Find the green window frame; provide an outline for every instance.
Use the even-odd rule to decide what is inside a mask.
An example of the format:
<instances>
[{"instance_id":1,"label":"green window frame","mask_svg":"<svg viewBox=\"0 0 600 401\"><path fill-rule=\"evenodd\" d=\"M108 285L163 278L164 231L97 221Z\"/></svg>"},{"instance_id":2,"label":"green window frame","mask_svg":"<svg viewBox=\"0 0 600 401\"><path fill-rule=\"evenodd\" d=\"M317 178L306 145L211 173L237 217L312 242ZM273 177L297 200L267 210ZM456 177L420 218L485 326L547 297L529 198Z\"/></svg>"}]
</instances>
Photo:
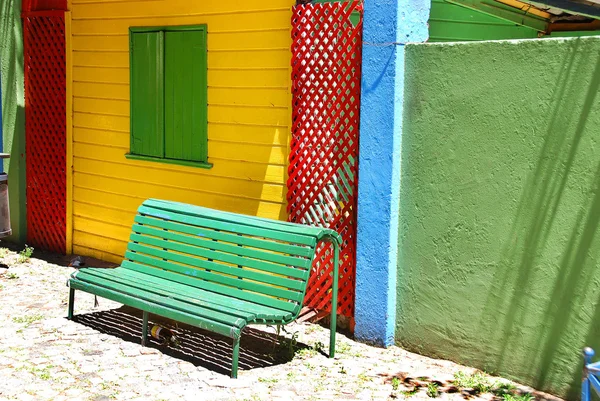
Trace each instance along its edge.
<instances>
[{"instance_id":1,"label":"green window frame","mask_svg":"<svg viewBox=\"0 0 600 401\"><path fill-rule=\"evenodd\" d=\"M153 27L133 27L129 29L130 47L130 120L130 152L126 154L126 158L209 168L213 166L208 161L208 132L207 38L207 25L191 26Z\"/></svg>"}]
</instances>

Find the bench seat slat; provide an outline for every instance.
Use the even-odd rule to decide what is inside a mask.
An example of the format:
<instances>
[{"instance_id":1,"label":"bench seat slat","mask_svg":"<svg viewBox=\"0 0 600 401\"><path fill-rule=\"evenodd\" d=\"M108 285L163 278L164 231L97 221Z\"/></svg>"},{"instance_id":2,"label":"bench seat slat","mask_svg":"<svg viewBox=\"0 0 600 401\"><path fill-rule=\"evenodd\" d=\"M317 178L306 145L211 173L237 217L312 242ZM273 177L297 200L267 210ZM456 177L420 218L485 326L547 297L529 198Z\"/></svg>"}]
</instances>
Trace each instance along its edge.
<instances>
[{"instance_id":1,"label":"bench seat slat","mask_svg":"<svg viewBox=\"0 0 600 401\"><path fill-rule=\"evenodd\" d=\"M257 316L255 311L242 310L244 308L235 307L231 301L228 306L222 302L218 304L214 303L210 297L202 299L198 297L198 289L195 294L192 293L193 289L184 285L171 282L171 281L163 279L156 282L152 282L145 279L144 274L137 277L128 276L120 273L128 270L123 268L107 269L91 269L82 269L82 273L89 274L98 277L113 281L117 283L148 291L160 295L218 312L222 312L229 315L249 321L254 321Z\"/></svg>"},{"instance_id":2,"label":"bench seat slat","mask_svg":"<svg viewBox=\"0 0 600 401\"><path fill-rule=\"evenodd\" d=\"M304 269L310 268L311 264L311 259L301 258L239 246L234 244L211 240L210 238L206 239L199 236L191 236L175 231L168 231L163 229L166 222L156 220L154 226L134 224L132 231L175 241L238 256L268 261L285 266L293 266ZM234 236L231 240L236 240Z\"/></svg>"},{"instance_id":3,"label":"bench seat slat","mask_svg":"<svg viewBox=\"0 0 600 401\"><path fill-rule=\"evenodd\" d=\"M185 264L203 269L207 269L234 276L241 277L257 281L257 283L236 279L237 283L229 280L230 285L262 292L279 297L299 301L298 295L305 285L303 281L273 275L218 263L200 259L201 257L244 266L255 269L261 269L261 262L257 260L252 261L238 257L233 257L217 252L197 248L172 241L167 241L140 235L132 234L130 239L139 243L130 245L129 250ZM197 270L189 270L192 276ZM221 280L221 276L216 276L215 280ZM278 285L285 288L277 288L272 285ZM171 251L182 252L186 255L177 253Z\"/></svg>"},{"instance_id":4,"label":"bench seat slat","mask_svg":"<svg viewBox=\"0 0 600 401\"><path fill-rule=\"evenodd\" d=\"M151 216L158 218L197 226L204 227L226 231L233 233L265 238L296 244L300 244L314 247L317 241L315 236L292 233L270 230L259 225L243 225L234 220L228 221L207 218L206 216L198 217L195 215L173 213L172 209L165 209L151 208L147 206L147 202L137 210L140 214Z\"/></svg>"},{"instance_id":5,"label":"bench seat slat","mask_svg":"<svg viewBox=\"0 0 600 401\"><path fill-rule=\"evenodd\" d=\"M262 294L243 290L212 282L203 280L183 274L173 274L173 270L163 270L161 268L171 269L173 264L166 261L156 259L138 254L127 252L125 256L129 259L135 256L140 263L134 263L130 261L124 261L122 266L139 272L164 278L184 284L209 291L247 301L291 312L296 315L300 309L298 303L289 302ZM148 260L155 266L161 269L148 268Z\"/></svg>"},{"instance_id":6,"label":"bench seat slat","mask_svg":"<svg viewBox=\"0 0 600 401\"><path fill-rule=\"evenodd\" d=\"M135 281L154 288L168 288L170 293L179 294L194 299L198 299L204 301L209 300L210 304L219 307L233 308L245 312L256 315L256 319L261 320L267 320L272 322L285 321L290 321L293 317L291 312L269 307L208 291L167 279L155 276L145 273L141 273L131 269L120 267L114 269L110 269L110 273L125 279Z\"/></svg>"},{"instance_id":7,"label":"bench seat slat","mask_svg":"<svg viewBox=\"0 0 600 401\"><path fill-rule=\"evenodd\" d=\"M90 293L146 311L150 313L158 315L185 323L230 337L234 337L237 332L238 336L241 330L221 323L199 317L188 312L171 308L167 306L147 301L143 299L93 284L77 280L72 278L70 282L70 288L83 291Z\"/></svg>"},{"instance_id":8,"label":"bench seat slat","mask_svg":"<svg viewBox=\"0 0 600 401\"><path fill-rule=\"evenodd\" d=\"M139 288L139 286L125 285L114 280L113 277L100 277L99 273L94 273L94 269L79 269L75 279L115 291L173 309L182 311L209 320L222 323L231 327L243 328L246 324L246 320L254 320L254 314L246 314L246 318L239 316L233 316L229 314L209 309L178 300L170 296L165 296L143 288Z\"/></svg>"},{"instance_id":9,"label":"bench seat slat","mask_svg":"<svg viewBox=\"0 0 600 401\"><path fill-rule=\"evenodd\" d=\"M314 252L313 248L306 246L299 246L286 243L246 236L238 234L233 234L223 231L214 230L171 221L161 220L156 218L140 215L136 215L134 222L142 225L155 226L169 230L226 242L235 243L254 248L272 251L300 257L311 258Z\"/></svg>"}]
</instances>

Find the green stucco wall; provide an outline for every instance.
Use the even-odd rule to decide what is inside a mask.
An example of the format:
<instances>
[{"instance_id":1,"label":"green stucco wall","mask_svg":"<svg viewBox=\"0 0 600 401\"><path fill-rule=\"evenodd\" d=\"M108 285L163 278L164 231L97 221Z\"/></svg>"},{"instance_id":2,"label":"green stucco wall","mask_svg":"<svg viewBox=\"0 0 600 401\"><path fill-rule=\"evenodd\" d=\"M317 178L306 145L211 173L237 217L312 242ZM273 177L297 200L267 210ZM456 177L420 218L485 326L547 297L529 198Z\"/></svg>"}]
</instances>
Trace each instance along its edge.
<instances>
[{"instance_id":1,"label":"green stucco wall","mask_svg":"<svg viewBox=\"0 0 600 401\"><path fill-rule=\"evenodd\" d=\"M24 242L26 237L26 212L25 149L24 83L23 56L23 40L21 18L21 0L1 0L0 5L0 71L2 82L2 110L3 146L4 152L11 153L11 158L4 163L4 171L8 173L11 220L13 236L9 239L18 242Z\"/></svg>"},{"instance_id":2,"label":"green stucco wall","mask_svg":"<svg viewBox=\"0 0 600 401\"><path fill-rule=\"evenodd\" d=\"M600 38L585 38L413 45L407 46L405 128L403 132L398 275L397 343L411 350L481 368L572 399L578 398L582 347L588 345L600 350L600 77Z\"/></svg>"}]
</instances>

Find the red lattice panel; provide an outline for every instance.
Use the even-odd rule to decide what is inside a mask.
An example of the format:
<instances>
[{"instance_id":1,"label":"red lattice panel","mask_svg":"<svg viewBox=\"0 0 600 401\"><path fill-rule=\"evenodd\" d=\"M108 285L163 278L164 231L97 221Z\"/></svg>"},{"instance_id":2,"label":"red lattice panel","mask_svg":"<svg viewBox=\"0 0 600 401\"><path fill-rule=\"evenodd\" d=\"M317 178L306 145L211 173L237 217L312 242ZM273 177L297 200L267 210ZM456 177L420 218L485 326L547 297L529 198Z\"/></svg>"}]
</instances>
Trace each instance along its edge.
<instances>
[{"instance_id":1,"label":"red lattice panel","mask_svg":"<svg viewBox=\"0 0 600 401\"><path fill-rule=\"evenodd\" d=\"M27 190L27 241L31 245L63 254L66 250L66 88L65 63L65 29L64 12L51 12L27 13L23 19L24 38L26 121L26 168Z\"/></svg>"},{"instance_id":2,"label":"red lattice panel","mask_svg":"<svg viewBox=\"0 0 600 401\"><path fill-rule=\"evenodd\" d=\"M356 212L358 175L358 134L359 122L362 28L362 3L358 1L299 5L294 7L292 23L292 36L293 121L287 198L289 221L332 228L342 235L344 241L341 250L338 313L353 318L354 306L355 274ZM304 305L320 310L331 311L331 295L333 260L331 245L321 245L314 261ZM351 17L355 20L356 26L352 24Z\"/></svg>"}]
</instances>

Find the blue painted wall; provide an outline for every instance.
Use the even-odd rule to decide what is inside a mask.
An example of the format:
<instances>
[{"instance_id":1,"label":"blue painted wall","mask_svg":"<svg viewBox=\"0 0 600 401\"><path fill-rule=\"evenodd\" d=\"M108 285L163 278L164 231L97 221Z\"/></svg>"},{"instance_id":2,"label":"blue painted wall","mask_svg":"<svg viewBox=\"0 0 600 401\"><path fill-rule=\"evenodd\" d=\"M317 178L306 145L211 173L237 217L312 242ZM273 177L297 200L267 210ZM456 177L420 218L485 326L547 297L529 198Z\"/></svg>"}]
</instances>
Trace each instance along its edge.
<instances>
[{"instance_id":1,"label":"blue painted wall","mask_svg":"<svg viewBox=\"0 0 600 401\"><path fill-rule=\"evenodd\" d=\"M404 44L411 42L424 42L428 36L429 0L365 0L364 23L360 141L357 257L355 320L355 336L358 340L386 347L394 343L398 238L399 191L400 185L400 158L404 87Z\"/></svg>"}]
</instances>

